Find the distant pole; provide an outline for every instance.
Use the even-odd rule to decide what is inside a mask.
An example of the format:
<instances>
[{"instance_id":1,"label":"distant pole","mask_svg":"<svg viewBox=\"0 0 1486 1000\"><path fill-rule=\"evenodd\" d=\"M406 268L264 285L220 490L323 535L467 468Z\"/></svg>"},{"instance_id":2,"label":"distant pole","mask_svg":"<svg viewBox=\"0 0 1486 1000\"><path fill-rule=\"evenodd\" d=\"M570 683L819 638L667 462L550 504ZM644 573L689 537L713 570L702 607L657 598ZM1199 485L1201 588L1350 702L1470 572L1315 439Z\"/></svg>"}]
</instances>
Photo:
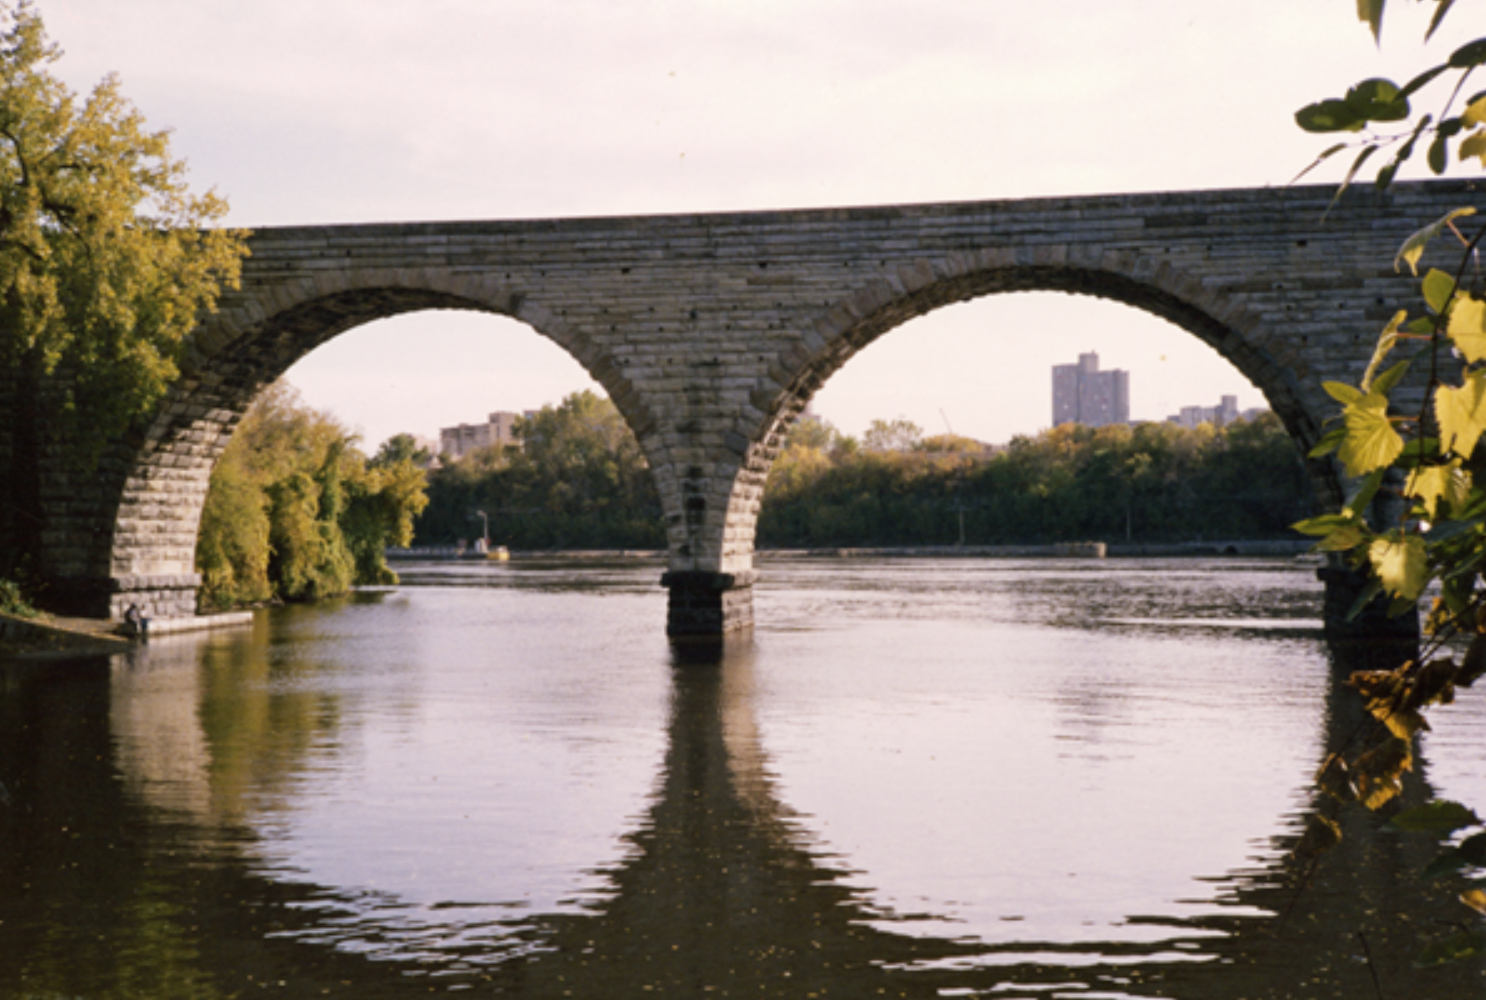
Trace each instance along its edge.
<instances>
[{"instance_id":1,"label":"distant pole","mask_svg":"<svg viewBox=\"0 0 1486 1000\"><path fill-rule=\"evenodd\" d=\"M484 547L488 549L489 540L488 517L485 511L478 510L474 512L482 521L482 539L484 543Z\"/></svg>"}]
</instances>

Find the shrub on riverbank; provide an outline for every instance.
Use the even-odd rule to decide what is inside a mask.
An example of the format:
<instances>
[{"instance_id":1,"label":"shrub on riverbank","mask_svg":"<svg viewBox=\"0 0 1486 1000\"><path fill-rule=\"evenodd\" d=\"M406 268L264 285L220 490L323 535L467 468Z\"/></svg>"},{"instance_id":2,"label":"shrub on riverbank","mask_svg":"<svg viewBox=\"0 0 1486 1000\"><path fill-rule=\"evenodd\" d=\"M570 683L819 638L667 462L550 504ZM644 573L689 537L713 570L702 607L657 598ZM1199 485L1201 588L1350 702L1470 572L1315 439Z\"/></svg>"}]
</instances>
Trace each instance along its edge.
<instances>
[{"instance_id":1,"label":"shrub on riverbank","mask_svg":"<svg viewBox=\"0 0 1486 1000\"><path fill-rule=\"evenodd\" d=\"M408 457L383 454L369 460L356 448L355 438L332 417L303 405L292 388L282 382L268 389L246 415L213 472L197 544L197 567L203 578L201 604L221 608L273 600L298 601L315 600L348 591L353 585L396 582L382 555L386 547L411 542L413 519L426 503L424 473Z\"/></svg>"},{"instance_id":2,"label":"shrub on riverbank","mask_svg":"<svg viewBox=\"0 0 1486 1000\"><path fill-rule=\"evenodd\" d=\"M32 618L39 617L40 613L28 600L21 585L16 581L5 579L0 579L0 613L22 618Z\"/></svg>"}]
</instances>

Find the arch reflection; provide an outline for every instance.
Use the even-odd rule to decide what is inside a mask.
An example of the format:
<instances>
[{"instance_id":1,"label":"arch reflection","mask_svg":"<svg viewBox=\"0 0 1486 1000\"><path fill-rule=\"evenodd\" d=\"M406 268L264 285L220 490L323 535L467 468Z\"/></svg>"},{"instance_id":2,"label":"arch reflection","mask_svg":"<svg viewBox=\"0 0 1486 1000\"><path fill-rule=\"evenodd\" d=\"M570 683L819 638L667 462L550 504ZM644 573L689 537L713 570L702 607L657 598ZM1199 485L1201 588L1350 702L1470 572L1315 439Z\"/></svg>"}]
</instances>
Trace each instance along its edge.
<instances>
[{"instance_id":1,"label":"arch reflection","mask_svg":"<svg viewBox=\"0 0 1486 1000\"><path fill-rule=\"evenodd\" d=\"M566 908L502 909L489 899L452 900L412 927L406 901L343 885L288 881L265 872L256 855L263 837L244 818L264 795L299 796L295 781L327 749L354 743L344 697L332 687L298 682L326 664L281 660L276 678L261 655L238 660L227 642L153 642L134 662L78 664L66 674L0 670L0 774L13 800L0 810L0 850L15 863L0 870L0 995L124 996L142 983L184 982L178 996L236 996L281 982L280 995L400 996L461 986L513 996L1060 996L1143 997L1368 996L1376 973L1387 997L1475 995L1483 982L1480 964L1417 971L1410 962L1435 922L1459 918L1448 896L1414 878L1433 853L1429 841L1390 835L1359 809L1334 812L1346 835L1341 847L1315 861L1293 851L1309 815L1332 804L1298 801L1288 830L1246 870L1212 873L1209 885L1219 912L1184 921L1161 915L1128 917L1152 932L1139 941L983 941L942 933L943 922L900 918L873 901L872 872L852 871L785 802L760 722L769 650L752 642L674 647L666 672L671 691L653 793L626 831L620 860L590 874L584 903ZM1344 681L1358 651L1337 649L1317 739L1317 762L1350 736L1360 711ZM1422 773L1408 790L1417 799L1430 790ZM1001 856L985 862L1015 870L1018 857ZM264 639L291 660L293 643Z\"/></svg>"}]
</instances>

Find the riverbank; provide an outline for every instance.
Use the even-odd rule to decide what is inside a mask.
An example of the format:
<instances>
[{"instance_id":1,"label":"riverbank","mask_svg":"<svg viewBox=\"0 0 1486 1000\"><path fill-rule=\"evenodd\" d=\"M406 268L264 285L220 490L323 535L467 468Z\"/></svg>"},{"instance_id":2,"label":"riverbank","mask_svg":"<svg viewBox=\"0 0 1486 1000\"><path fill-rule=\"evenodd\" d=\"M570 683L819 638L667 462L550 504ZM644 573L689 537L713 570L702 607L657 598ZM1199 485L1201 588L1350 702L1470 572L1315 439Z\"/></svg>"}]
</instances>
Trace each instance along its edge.
<instances>
[{"instance_id":1,"label":"riverbank","mask_svg":"<svg viewBox=\"0 0 1486 1000\"><path fill-rule=\"evenodd\" d=\"M114 620L49 616L28 619L0 613L0 661L24 659L29 660L92 654L109 655L126 652L138 639L119 634L120 624ZM250 610L183 618L155 620L150 623L149 636L158 637L185 632L251 625L254 618Z\"/></svg>"},{"instance_id":2,"label":"riverbank","mask_svg":"<svg viewBox=\"0 0 1486 1000\"><path fill-rule=\"evenodd\" d=\"M855 547L828 547L804 549L756 549L759 557L881 558L1065 558L1069 557L1066 544L1030 545ZM1215 556L1290 557L1310 553L1315 545L1310 539L1280 539L1276 540L1224 540L1180 543L1105 543L1105 555L1112 558L1158 558ZM664 561L667 555L664 550L508 550L509 561L562 560L637 560ZM487 561L487 554L450 547L414 547L387 550L385 557L389 563L463 560Z\"/></svg>"},{"instance_id":3,"label":"riverbank","mask_svg":"<svg viewBox=\"0 0 1486 1000\"><path fill-rule=\"evenodd\" d=\"M760 556L830 557L849 558L964 558L1070 558L1067 544L1040 545L876 547L850 547L807 549L759 549L756 554ZM1158 558L1220 556L1291 557L1310 553L1315 546L1310 539L1266 540L1203 541L1186 543L1104 543L1104 556L1110 558Z\"/></svg>"}]
</instances>

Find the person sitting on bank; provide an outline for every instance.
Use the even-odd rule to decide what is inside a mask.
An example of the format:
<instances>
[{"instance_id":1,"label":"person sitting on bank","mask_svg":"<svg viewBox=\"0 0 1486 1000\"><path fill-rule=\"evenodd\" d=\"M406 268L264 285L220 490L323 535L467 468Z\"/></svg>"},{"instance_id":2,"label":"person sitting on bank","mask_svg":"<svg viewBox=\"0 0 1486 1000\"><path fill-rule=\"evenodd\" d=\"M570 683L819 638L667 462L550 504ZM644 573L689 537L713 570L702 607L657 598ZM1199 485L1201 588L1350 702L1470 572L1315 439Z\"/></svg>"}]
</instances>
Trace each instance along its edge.
<instances>
[{"instance_id":1,"label":"person sitting on bank","mask_svg":"<svg viewBox=\"0 0 1486 1000\"><path fill-rule=\"evenodd\" d=\"M132 634L144 637L148 635L149 618L145 616L137 604L131 604L125 612L125 621L128 631Z\"/></svg>"}]
</instances>

